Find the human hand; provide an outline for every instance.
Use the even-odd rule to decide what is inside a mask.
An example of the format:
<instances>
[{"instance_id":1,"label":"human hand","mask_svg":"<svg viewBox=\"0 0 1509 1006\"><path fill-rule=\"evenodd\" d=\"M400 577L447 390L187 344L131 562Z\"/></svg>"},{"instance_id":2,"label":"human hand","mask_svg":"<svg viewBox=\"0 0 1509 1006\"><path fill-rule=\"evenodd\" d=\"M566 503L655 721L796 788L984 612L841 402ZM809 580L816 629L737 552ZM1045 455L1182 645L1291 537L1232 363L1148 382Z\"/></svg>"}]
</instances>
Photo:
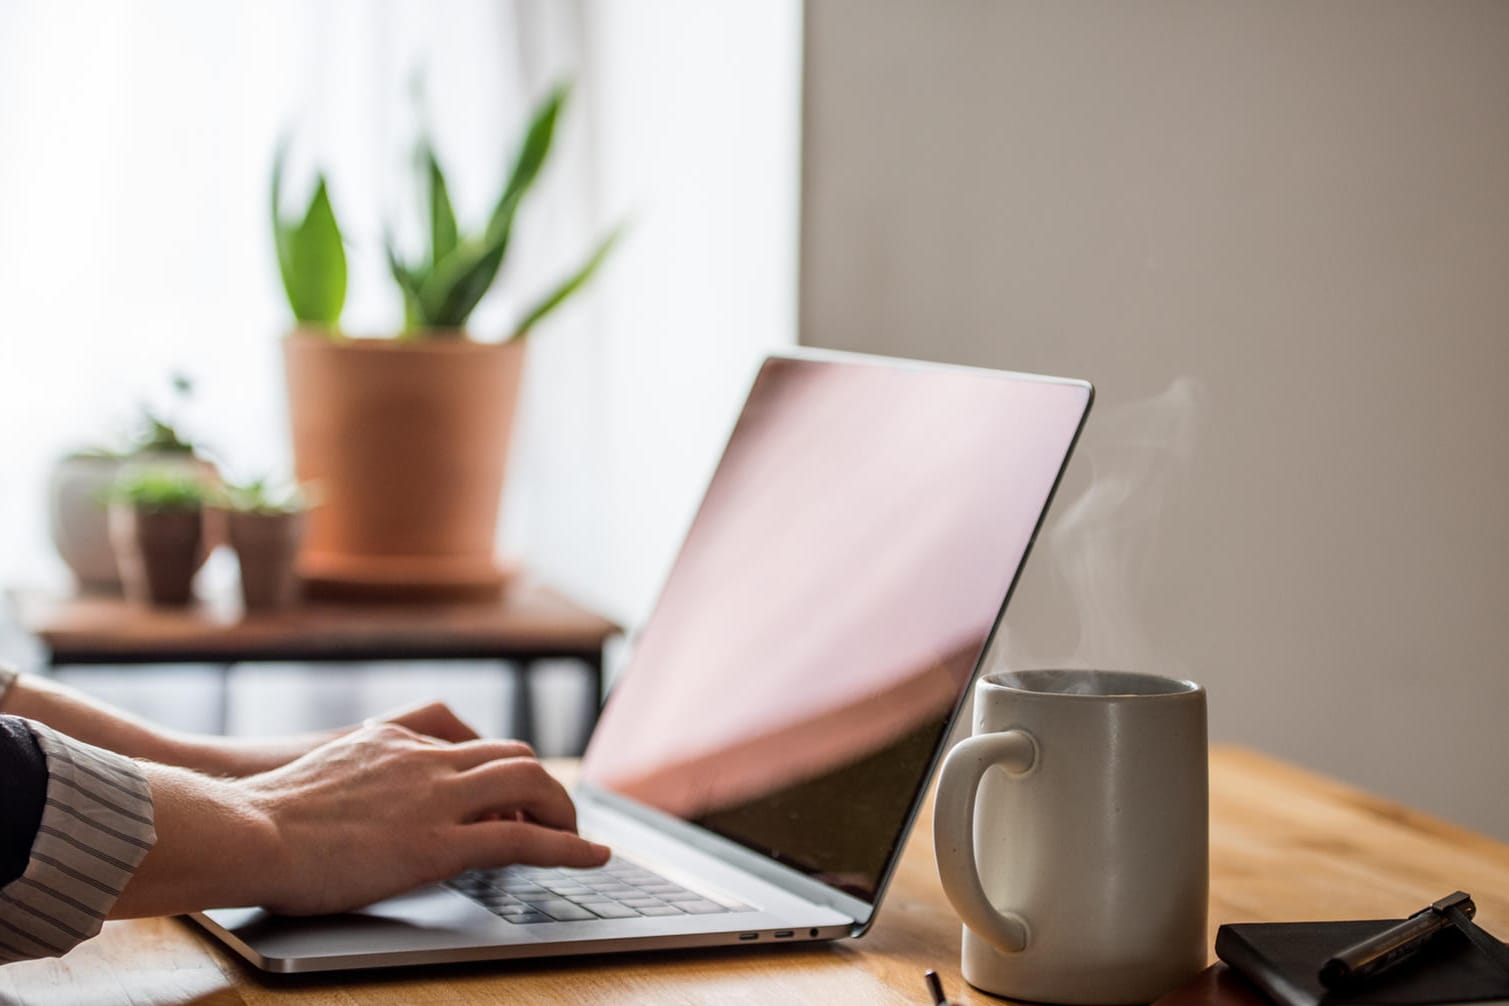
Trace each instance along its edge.
<instances>
[{"instance_id":1,"label":"human hand","mask_svg":"<svg viewBox=\"0 0 1509 1006\"><path fill-rule=\"evenodd\" d=\"M212 775L243 777L278 768L330 741L360 728L353 726L299 736L260 738L204 736L187 736L179 739L176 754L163 760ZM421 735L452 743L476 740L480 736L443 702L428 702L396 709L365 721L364 725L390 723L405 727Z\"/></svg>"},{"instance_id":2,"label":"human hand","mask_svg":"<svg viewBox=\"0 0 1509 1006\"><path fill-rule=\"evenodd\" d=\"M275 770L238 780L216 780L154 765L149 775L157 808L158 841L117 905L117 915L164 914L235 905L260 905L284 914L318 914L347 910L472 869L514 864L590 867L606 862L610 850L577 836L575 810L565 790L519 742L475 740L444 744L397 723L367 724Z\"/></svg>"},{"instance_id":3,"label":"human hand","mask_svg":"<svg viewBox=\"0 0 1509 1006\"><path fill-rule=\"evenodd\" d=\"M454 713L446 703L436 701L401 708L367 720L363 725L389 723L404 727L420 735L454 743L480 739L478 733Z\"/></svg>"}]
</instances>

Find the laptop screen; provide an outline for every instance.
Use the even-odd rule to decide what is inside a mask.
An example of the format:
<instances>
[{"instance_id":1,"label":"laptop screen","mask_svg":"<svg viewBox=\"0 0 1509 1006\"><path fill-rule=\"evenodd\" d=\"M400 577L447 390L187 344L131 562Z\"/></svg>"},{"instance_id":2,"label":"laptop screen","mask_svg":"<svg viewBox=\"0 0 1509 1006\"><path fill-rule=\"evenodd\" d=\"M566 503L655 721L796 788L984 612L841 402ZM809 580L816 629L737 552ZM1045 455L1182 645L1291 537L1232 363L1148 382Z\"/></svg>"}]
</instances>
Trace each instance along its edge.
<instances>
[{"instance_id":1,"label":"laptop screen","mask_svg":"<svg viewBox=\"0 0 1509 1006\"><path fill-rule=\"evenodd\" d=\"M772 358L762 366L667 582L586 751L582 779L708 829L872 903L951 719L997 620L1087 409L1092 391L1087 384L986 371L855 358Z\"/></svg>"}]
</instances>

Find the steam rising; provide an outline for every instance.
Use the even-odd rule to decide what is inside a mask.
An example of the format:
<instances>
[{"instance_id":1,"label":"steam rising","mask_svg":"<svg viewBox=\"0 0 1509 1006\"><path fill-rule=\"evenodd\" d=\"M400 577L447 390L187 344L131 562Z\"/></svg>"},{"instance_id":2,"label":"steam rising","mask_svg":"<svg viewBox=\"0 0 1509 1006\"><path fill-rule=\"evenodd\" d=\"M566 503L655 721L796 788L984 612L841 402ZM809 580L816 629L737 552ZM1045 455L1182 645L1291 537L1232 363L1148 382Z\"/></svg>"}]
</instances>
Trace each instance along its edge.
<instances>
[{"instance_id":1,"label":"steam rising","mask_svg":"<svg viewBox=\"0 0 1509 1006\"><path fill-rule=\"evenodd\" d=\"M1084 441L1073 465L1083 465L1089 473L1089 487L1063 509L1046 536L1048 549L1069 592L1058 600L1057 618L1078 621L1078 639L1048 663L1029 658L1016 631L1007 633L1005 658L996 667L1053 666L1135 670L1177 675L1180 669L1168 665L1170 648L1149 640L1140 625L1138 600L1149 584L1169 502L1183 485L1195 446L1195 429L1201 394L1200 384L1190 377L1180 377L1158 396L1092 413Z\"/></svg>"}]
</instances>

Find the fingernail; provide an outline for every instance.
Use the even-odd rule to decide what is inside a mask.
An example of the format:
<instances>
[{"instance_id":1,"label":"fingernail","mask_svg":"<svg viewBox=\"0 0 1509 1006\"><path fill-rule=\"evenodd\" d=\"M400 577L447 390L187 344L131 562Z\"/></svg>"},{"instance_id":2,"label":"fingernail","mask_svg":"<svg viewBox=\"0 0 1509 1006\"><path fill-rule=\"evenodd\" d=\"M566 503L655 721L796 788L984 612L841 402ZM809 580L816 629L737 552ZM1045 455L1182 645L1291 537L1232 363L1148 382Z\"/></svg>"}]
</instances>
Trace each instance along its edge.
<instances>
[{"instance_id":1,"label":"fingernail","mask_svg":"<svg viewBox=\"0 0 1509 1006\"><path fill-rule=\"evenodd\" d=\"M608 846L593 842L588 842L593 851L604 857L611 856L611 850Z\"/></svg>"}]
</instances>

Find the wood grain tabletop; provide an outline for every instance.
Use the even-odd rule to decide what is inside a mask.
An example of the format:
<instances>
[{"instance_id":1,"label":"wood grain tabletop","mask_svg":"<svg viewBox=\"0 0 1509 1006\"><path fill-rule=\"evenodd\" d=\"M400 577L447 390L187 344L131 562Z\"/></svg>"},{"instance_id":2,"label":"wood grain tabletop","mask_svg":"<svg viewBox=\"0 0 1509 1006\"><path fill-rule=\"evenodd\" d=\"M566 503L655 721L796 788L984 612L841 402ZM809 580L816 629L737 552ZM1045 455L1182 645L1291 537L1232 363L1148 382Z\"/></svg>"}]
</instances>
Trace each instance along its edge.
<instances>
[{"instance_id":1,"label":"wood grain tabletop","mask_svg":"<svg viewBox=\"0 0 1509 1006\"><path fill-rule=\"evenodd\" d=\"M262 976L182 919L110 922L102 935L59 960L28 962L0 968L0 1001L45 1006L130 1003L134 1006L386 1006L467 1006L498 1003L673 1004L924 1006L923 971L938 969L952 1000L965 1005L1002 1002L966 986L959 975L959 926L941 892L930 847L930 818L924 814L911 840L875 928L860 941L754 949L621 955L343 974L309 978ZM1447 824L1369 794L1247 750L1217 747L1211 763L1211 931L1226 922L1394 917L1405 915L1457 888L1470 891L1479 905L1478 920L1493 933L1509 933L1509 845Z\"/></svg>"},{"instance_id":2,"label":"wood grain tabletop","mask_svg":"<svg viewBox=\"0 0 1509 1006\"><path fill-rule=\"evenodd\" d=\"M346 603L309 601L285 610L247 614L233 595L203 598L187 608L148 608L114 596L58 594L39 590L11 590L8 598L19 625L47 646L55 664L158 662L190 659L203 661L487 657L533 652L586 653L600 651L606 640L622 631L616 624L529 577L522 577L502 597L489 601Z\"/></svg>"}]
</instances>

